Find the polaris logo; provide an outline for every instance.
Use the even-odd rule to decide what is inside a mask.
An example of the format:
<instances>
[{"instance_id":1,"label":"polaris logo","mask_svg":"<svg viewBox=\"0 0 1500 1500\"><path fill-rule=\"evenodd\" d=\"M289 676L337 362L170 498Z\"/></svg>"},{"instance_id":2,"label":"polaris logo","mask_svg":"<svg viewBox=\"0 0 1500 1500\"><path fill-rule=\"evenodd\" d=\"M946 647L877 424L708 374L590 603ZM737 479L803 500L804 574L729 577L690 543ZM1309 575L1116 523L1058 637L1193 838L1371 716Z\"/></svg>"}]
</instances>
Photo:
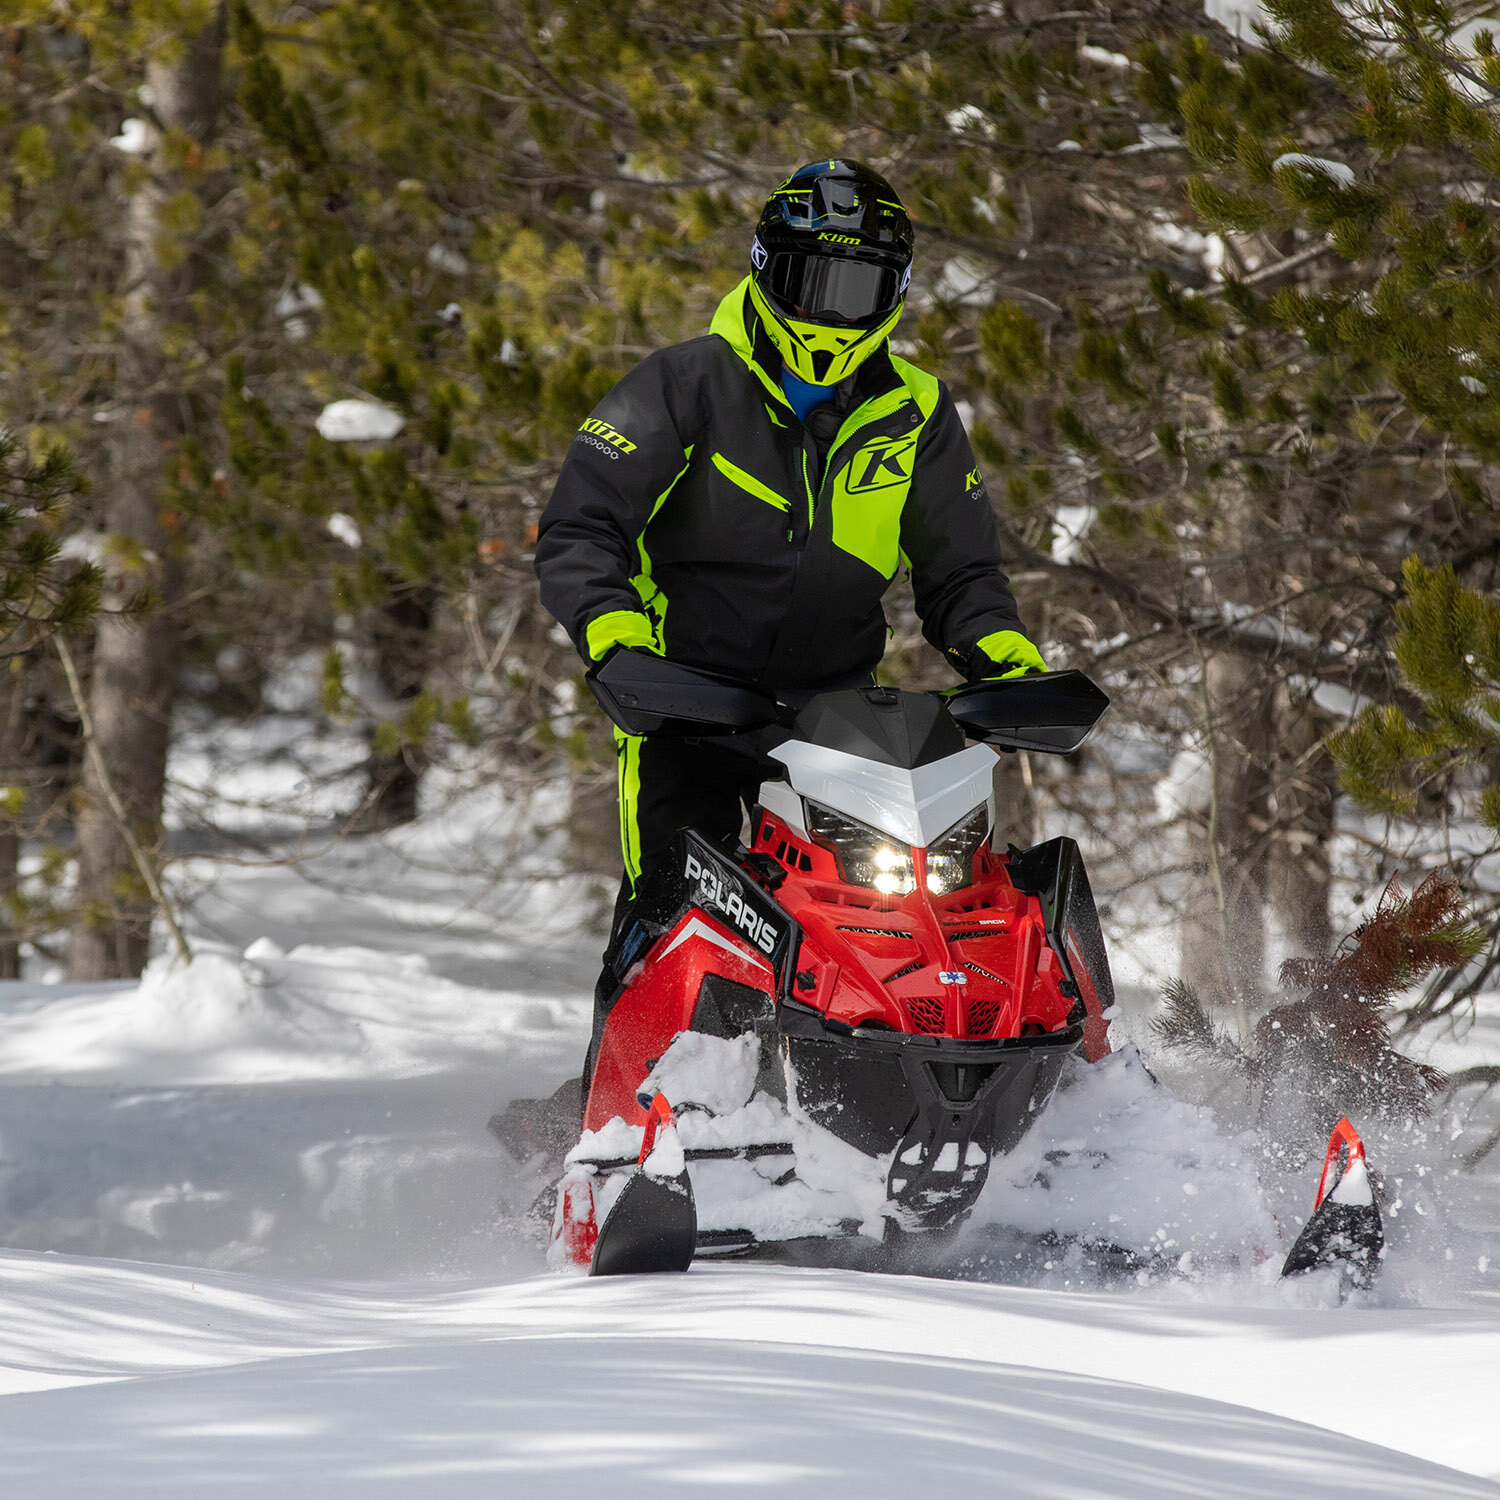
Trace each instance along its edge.
<instances>
[{"instance_id":1,"label":"polaris logo","mask_svg":"<svg viewBox=\"0 0 1500 1500\"><path fill-rule=\"evenodd\" d=\"M966 985L967 981L966 975L962 971L952 970L950 971L940 971L938 975L939 982L945 985Z\"/></svg>"},{"instance_id":2,"label":"polaris logo","mask_svg":"<svg viewBox=\"0 0 1500 1500\"><path fill-rule=\"evenodd\" d=\"M688 852L683 874L688 882L697 882L696 903L722 915L729 924L743 933L750 943L769 956L773 953L777 936L776 928L771 922L763 918L747 904L737 884L712 866L705 867L695 854Z\"/></svg>"}]
</instances>

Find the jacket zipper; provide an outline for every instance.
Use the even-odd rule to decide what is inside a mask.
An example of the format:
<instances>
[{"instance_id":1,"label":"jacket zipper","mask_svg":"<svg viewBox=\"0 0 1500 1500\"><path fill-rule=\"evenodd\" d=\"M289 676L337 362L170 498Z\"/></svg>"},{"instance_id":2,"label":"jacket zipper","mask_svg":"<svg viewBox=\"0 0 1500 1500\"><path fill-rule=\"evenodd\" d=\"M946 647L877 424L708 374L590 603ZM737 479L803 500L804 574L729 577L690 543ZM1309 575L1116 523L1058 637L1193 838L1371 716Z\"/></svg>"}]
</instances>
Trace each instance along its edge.
<instances>
[{"instance_id":1,"label":"jacket zipper","mask_svg":"<svg viewBox=\"0 0 1500 1500\"><path fill-rule=\"evenodd\" d=\"M808 438L804 433L799 450L802 476L808 504L807 513L807 531L799 551L803 550L810 539L815 509L815 499L809 472L806 445ZM796 540L795 520L789 525L786 535L787 542L795 544Z\"/></svg>"}]
</instances>

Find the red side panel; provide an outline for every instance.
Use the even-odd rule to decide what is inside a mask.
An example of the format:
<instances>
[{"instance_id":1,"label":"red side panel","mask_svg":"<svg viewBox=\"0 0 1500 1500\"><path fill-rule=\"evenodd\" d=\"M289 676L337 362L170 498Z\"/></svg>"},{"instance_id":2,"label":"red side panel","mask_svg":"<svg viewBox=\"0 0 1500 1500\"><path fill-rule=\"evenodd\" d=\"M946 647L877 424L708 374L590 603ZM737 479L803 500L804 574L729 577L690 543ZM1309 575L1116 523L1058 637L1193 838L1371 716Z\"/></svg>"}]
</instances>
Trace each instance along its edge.
<instances>
[{"instance_id":1,"label":"red side panel","mask_svg":"<svg viewBox=\"0 0 1500 1500\"><path fill-rule=\"evenodd\" d=\"M1066 941L1067 954L1086 1010L1084 1024L1083 1047L1085 1058L1090 1062L1098 1062L1111 1051L1108 1039L1108 1026L1092 976L1071 930Z\"/></svg>"},{"instance_id":2,"label":"red side panel","mask_svg":"<svg viewBox=\"0 0 1500 1500\"><path fill-rule=\"evenodd\" d=\"M704 978L713 973L737 983L774 993L774 978L770 963L698 909L690 909L673 929L655 943L611 1011L602 1038L584 1118L584 1130L599 1130L617 1115L632 1124L645 1124L647 1117L635 1094L649 1072L679 1032L690 1028Z\"/></svg>"}]
</instances>

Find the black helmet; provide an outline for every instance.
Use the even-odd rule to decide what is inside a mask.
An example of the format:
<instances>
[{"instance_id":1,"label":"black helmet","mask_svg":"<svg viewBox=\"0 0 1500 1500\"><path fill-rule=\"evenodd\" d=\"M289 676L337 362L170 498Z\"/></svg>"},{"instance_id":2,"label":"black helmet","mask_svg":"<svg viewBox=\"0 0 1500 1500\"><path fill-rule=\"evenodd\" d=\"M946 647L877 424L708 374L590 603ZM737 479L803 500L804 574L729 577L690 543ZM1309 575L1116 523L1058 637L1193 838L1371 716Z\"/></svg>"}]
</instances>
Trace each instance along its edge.
<instances>
[{"instance_id":1,"label":"black helmet","mask_svg":"<svg viewBox=\"0 0 1500 1500\"><path fill-rule=\"evenodd\" d=\"M898 197L883 177L858 162L825 159L800 168L771 195L759 221L752 247L751 299L768 334L795 376L815 384L834 384L843 379L886 338L900 316L910 278L914 238L911 223Z\"/></svg>"}]
</instances>

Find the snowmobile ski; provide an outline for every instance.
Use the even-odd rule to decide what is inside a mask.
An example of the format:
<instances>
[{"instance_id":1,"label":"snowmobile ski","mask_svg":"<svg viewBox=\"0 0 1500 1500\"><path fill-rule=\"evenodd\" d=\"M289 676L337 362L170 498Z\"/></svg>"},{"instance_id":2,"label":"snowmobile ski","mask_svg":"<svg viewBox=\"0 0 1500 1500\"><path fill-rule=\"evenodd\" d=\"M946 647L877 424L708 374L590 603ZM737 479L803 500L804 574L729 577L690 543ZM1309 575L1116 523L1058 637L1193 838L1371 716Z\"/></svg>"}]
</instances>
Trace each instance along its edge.
<instances>
[{"instance_id":1,"label":"snowmobile ski","mask_svg":"<svg viewBox=\"0 0 1500 1500\"><path fill-rule=\"evenodd\" d=\"M1314 1210L1288 1254L1281 1273L1284 1277L1327 1266L1337 1266L1341 1272L1343 1290L1368 1290L1377 1271L1384 1246L1383 1227L1361 1139L1347 1118L1341 1118L1332 1133L1320 1178Z\"/></svg>"},{"instance_id":2,"label":"snowmobile ski","mask_svg":"<svg viewBox=\"0 0 1500 1500\"><path fill-rule=\"evenodd\" d=\"M638 1164L627 1179L599 1228L590 1263L590 1276L686 1271L692 1262L697 1242L697 1220L694 1196L673 1112L664 1094L658 1093L641 1101L648 1112Z\"/></svg>"}]
</instances>

